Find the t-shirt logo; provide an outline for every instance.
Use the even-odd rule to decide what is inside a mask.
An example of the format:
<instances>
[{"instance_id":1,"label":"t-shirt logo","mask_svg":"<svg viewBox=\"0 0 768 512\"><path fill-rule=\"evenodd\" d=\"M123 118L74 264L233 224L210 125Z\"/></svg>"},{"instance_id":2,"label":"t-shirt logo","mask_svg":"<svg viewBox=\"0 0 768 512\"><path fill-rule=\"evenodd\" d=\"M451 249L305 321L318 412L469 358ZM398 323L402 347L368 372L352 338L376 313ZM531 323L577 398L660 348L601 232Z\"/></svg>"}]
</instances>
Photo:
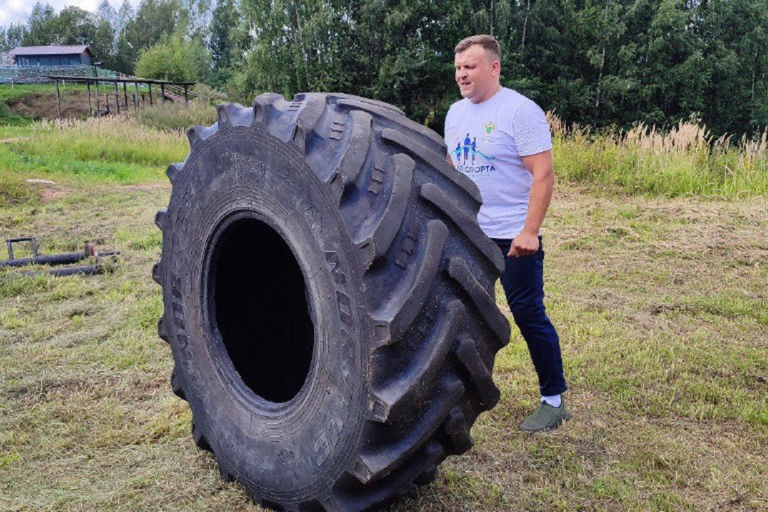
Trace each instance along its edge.
<instances>
[{"instance_id":1,"label":"t-shirt logo","mask_svg":"<svg viewBox=\"0 0 768 512\"><path fill-rule=\"evenodd\" d=\"M485 123L484 128L485 133L489 135L490 135L494 132L496 128L496 124L492 122L487 122L489 123Z\"/></svg>"},{"instance_id":2,"label":"t-shirt logo","mask_svg":"<svg viewBox=\"0 0 768 512\"><path fill-rule=\"evenodd\" d=\"M495 158L484 153L478 148L477 137L472 137L468 132L462 143L461 139L458 138L456 147L454 148L454 152L458 166L458 170L465 173L487 173L495 171L495 167L489 163ZM476 165L476 160L481 160L488 163Z\"/></svg>"}]
</instances>

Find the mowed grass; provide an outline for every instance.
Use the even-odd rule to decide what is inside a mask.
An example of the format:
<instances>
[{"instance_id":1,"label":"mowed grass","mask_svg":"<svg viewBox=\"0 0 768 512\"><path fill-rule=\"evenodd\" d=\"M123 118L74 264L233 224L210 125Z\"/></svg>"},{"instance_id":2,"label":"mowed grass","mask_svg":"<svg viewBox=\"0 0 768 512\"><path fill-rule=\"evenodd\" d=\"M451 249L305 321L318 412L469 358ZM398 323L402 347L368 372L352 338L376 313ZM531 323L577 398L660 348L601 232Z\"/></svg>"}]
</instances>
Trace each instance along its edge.
<instances>
[{"instance_id":1,"label":"mowed grass","mask_svg":"<svg viewBox=\"0 0 768 512\"><path fill-rule=\"evenodd\" d=\"M768 204L764 195L735 200L631 195L561 180L545 228L548 312L559 330L570 389L566 398L575 418L558 431L541 435L524 435L516 427L537 403L537 383L524 342L515 330L510 343L498 356L494 377L503 394L496 409L480 417L473 430L476 445L468 454L446 460L434 485L414 489L392 511L621 510L768 510L768 236ZM149 277L163 242L152 220L157 209L167 204L170 188L162 173L168 162L182 160L186 151L183 134L168 140L169 159L163 162L144 135L125 135L93 152L66 149L68 135L77 142L92 126L43 127L19 134L55 150L31 149L26 139L0 144L0 161L15 164L0 168L0 183L10 175L23 190L0 208L0 233L6 237L37 235L44 253L78 250L86 240L121 252L120 267L113 274L88 277L18 277L16 271L0 271L0 510L255 510L240 485L220 483L215 460L191 442L189 407L170 392L172 359L169 347L157 337L156 323L163 309L159 288ZM119 141L136 153L128 164L112 146ZM25 179L42 177L55 184L28 184ZM43 172L37 162L60 157Z\"/></svg>"}]
</instances>

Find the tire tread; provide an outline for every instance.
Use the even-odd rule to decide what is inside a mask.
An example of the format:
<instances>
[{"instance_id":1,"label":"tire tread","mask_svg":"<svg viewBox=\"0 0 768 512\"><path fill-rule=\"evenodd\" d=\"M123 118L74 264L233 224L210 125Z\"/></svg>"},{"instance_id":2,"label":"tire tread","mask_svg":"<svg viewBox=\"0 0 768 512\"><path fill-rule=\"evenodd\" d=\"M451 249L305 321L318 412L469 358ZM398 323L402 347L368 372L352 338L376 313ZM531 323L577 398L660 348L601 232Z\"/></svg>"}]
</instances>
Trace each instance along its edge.
<instances>
[{"instance_id":1,"label":"tire tread","mask_svg":"<svg viewBox=\"0 0 768 512\"><path fill-rule=\"evenodd\" d=\"M474 218L482 199L475 184L445 161L446 146L437 134L404 117L402 111L391 105L348 94L299 93L290 102L277 93L260 94L249 108L233 103L217 107L218 122L210 127L195 126L187 132L192 153L210 138L240 127L258 127L291 146L285 149L303 154L308 165L327 186L347 231L364 284L385 267L395 285L384 294L373 290L365 297L374 338L370 344L373 368L368 399L370 414L363 428L364 441L358 446L344 477L331 484L326 494L299 502L272 499L247 489L255 503L271 508L295 511L357 512L376 509L393 501L412 483L427 484L436 478L438 464L449 454L460 454L472 447L471 426L479 413L496 405L499 393L491 377L493 354L509 341L509 324L489 292L502 269L497 248L480 230ZM194 415L191 434L198 448L214 452L220 447L215 426ZM177 363L171 378L171 388L176 395L187 401L183 370ZM173 323L164 314L157 325L160 337L177 345ZM166 172L171 183L186 181L184 164L171 164ZM155 222L165 235L172 221L165 207L156 214ZM228 461L218 461L223 481L242 480L230 471ZM153 279L167 286L164 264L159 260L153 269Z\"/></svg>"}]
</instances>

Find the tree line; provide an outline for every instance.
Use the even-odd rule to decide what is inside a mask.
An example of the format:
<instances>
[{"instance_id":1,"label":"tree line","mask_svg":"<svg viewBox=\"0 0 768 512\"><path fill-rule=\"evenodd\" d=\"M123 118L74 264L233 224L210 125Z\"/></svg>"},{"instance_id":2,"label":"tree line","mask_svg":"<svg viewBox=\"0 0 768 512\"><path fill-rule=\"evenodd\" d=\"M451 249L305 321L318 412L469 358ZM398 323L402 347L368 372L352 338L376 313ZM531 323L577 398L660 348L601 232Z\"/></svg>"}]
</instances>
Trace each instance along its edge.
<instances>
[{"instance_id":1,"label":"tree line","mask_svg":"<svg viewBox=\"0 0 768 512\"><path fill-rule=\"evenodd\" d=\"M489 33L500 41L503 52L502 84L524 93L568 121L601 128L625 129L638 122L666 127L695 115L715 133L756 134L768 126L768 0L217 0L143 0L135 10L127 0L116 10L105 0L94 13L70 6L57 13L50 5L36 4L28 21L0 28L0 49L21 45L88 44L104 68L141 76L204 82L244 102L267 90L290 95L300 91L333 90L377 98L401 106L409 116L440 130L448 106L459 97L453 78L453 46L462 38L475 33Z\"/></svg>"}]
</instances>

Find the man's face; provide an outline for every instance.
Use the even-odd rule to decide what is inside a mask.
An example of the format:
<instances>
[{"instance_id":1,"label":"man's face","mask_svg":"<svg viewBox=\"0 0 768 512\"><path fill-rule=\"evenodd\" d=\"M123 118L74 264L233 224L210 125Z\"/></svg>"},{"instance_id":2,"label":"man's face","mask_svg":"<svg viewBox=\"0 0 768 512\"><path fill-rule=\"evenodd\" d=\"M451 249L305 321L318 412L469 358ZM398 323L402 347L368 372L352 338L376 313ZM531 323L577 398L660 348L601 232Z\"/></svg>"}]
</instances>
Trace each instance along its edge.
<instances>
[{"instance_id":1,"label":"man's face","mask_svg":"<svg viewBox=\"0 0 768 512\"><path fill-rule=\"evenodd\" d=\"M499 85L500 63L492 58L481 45L472 45L464 51L455 55L455 78L462 96L474 103L479 103L488 99L498 91Z\"/></svg>"}]
</instances>

